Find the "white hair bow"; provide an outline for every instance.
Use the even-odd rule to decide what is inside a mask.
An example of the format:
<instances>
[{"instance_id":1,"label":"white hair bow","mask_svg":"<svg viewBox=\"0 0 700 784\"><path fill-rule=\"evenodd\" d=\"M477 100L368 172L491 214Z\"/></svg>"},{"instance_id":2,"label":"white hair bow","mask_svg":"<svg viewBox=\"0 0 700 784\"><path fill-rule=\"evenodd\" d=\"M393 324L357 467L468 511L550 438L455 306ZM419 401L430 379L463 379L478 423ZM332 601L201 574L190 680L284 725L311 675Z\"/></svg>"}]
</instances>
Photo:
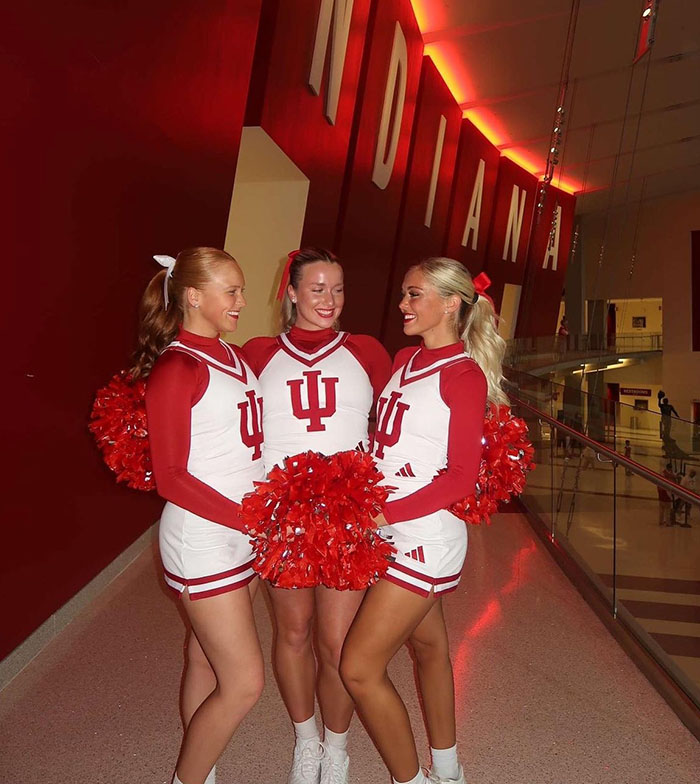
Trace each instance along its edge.
<instances>
[{"instance_id":1,"label":"white hair bow","mask_svg":"<svg viewBox=\"0 0 700 784\"><path fill-rule=\"evenodd\" d=\"M172 278L174 268L176 261L174 257L167 255L154 255L153 258L162 266L167 269L167 272L164 279L164 290L163 288L165 308L167 310L169 304L168 285L169 279Z\"/></svg>"}]
</instances>

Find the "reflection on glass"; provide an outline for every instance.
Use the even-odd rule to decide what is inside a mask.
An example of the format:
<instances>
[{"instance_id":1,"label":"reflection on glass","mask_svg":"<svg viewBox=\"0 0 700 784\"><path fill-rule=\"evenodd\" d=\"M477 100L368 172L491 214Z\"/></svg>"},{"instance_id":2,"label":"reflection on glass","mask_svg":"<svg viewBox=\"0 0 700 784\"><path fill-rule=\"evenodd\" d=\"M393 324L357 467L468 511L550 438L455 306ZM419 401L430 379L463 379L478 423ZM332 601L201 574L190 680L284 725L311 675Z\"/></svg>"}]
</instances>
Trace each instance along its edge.
<instances>
[{"instance_id":1,"label":"reflection on glass","mask_svg":"<svg viewBox=\"0 0 700 784\"><path fill-rule=\"evenodd\" d=\"M538 410L515 406L517 414L526 418L535 449L537 467L531 474L521 502L544 523L551 536L581 567L609 603L610 610L623 621L700 707L700 505L673 495L629 467L619 465L576 437L579 432L697 494L700 487L700 442L692 424L674 418L662 428L659 413L639 410L517 370L507 369L509 393ZM557 423L573 428L574 434L558 428Z\"/></svg>"}]
</instances>

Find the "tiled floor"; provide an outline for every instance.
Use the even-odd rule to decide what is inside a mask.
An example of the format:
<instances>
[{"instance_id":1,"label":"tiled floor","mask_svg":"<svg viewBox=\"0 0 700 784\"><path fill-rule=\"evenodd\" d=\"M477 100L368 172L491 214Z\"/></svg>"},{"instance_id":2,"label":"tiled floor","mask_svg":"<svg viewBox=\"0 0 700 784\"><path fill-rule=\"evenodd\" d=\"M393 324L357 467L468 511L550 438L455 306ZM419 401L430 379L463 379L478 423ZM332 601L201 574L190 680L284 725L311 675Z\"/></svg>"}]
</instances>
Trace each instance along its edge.
<instances>
[{"instance_id":1,"label":"tiled floor","mask_svg":"<svg viewBox=\"0 0 700 784\"><path fill-rule=\"evenodd\" d=\"M700 746L613 640L533 536L528 524L515 514L497 516L490 528L470 529L470 546L462 585L445 600L452 641L458 700L459 742L469 783L477 784L691 784L700 769ZM180 737L177 696L182 658L183 629L176 605L160 584L153 554L147 551L5 689L0 698L0 783L9 784L168 784ZM232 741L218 766L218 784L284 783L291 749L291 730L270 672L264 695ZM351 738L352 784L387 784L390 780L359 722L354 721ZM428 759L409 655L403 650L392 665L391 673L409 705L424 761ZM262 643L269 653L271 625L264 597L258 596L256 607Z\"/></svg>"}]
</instances>

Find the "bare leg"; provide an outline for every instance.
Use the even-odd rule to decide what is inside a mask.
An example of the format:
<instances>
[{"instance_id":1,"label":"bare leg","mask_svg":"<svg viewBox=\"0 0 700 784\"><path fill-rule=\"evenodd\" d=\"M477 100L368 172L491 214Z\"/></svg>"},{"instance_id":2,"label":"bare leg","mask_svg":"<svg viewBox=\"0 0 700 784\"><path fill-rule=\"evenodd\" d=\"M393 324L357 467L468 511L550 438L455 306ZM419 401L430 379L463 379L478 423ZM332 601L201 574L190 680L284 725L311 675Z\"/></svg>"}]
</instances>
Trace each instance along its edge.
<instances>
[{"instance_id":1,"label":"bare leg","mask_svg":"<svg viewBox=\"0 0 700 784\"><path fill-rule=\"evenodd\" d=\"M347 731L354 711L354 704L339 675L339 666L342 648L350 626L364 597L364 591L338 591L321 586L316 589L316 598L318 618L318 638L319 656L317 686L319 701L325 726L334 732L343 733Z\"/></svg>"},{"instance_id":2,"label":"bare leg","mask_svg":"<svg viewBox=\"0 0 700 784\"><path fill-rule=\"evenodd\" d=\"M248 590L234 590L217 596L193 601L184 592L183 604L202 649L211 665L217 681L217 686L195 711L186 730L177 766L178 777L185 784L202 784L238 726L260 696L264 682L264 668Z\"/></svg>"},{"instance_id":3,"label":"bare leg","mask_svg":"<svg viewBox=\"0 0 700 784\"><path fill-rule=\"evenodd\" d=\"M206 698L213 692L217 684L216 677L213 670L200 645L194 632L190 630L187 645L187 656L181 694L181 709L184 727L186 730L193 715Z\"/></svg>"},{"instance_id":4,"label":"bare leg","mask_svg":"<svg viewBox=\"0 0 700 784\"><path fill-rule=\"evenodd\" d=\"M314 605L314 588L309 588L293 590L270 587L270 594L276 622L276 636L273 654L273 658L279 690L292 721L301 723L313 716L315 708L315 684L316 668L312 645L312 636Z\"/></svg>"},{"instance_id":5,"label":"bare leg","mask_svg":"<svg viewBox=\"0 0 700 784\"><path fill-rule=\"evenodd\" d=\"M186 730L194 713L216 687L216 676L197 639L196 635L190 630L187 643L187 657L181 695L181 709L184 727ZM252 603L257 592L259 583L257 578L247 585Z\"/></svg>"},{"instance_id":6,"label":"bare leg","mask_svg":"<svg viewBox=\"0 0 700 784\"><path fill-rule=\"evenodd\" d=\"M410 639L416 658L419 682L422 696L430 743L433 748L442 749L451 748L456 742L454 683L449 651L449 644L442 609L442 599L438 600L414 631Z\"/></svg>"},{"instance_id":7,"label":"bare leg","mask_svg":"<svg viewBox=\"0 0 700 784\"><path fill-rule=\"evenodd\" d=\"M415 777L419 769L418 757L407 711L387 673L388 663L407 640L437 601L433 595L426 598L383 580L370 588L347 636L341 661L341 677L351 695L374 743L393 777L398 781L408 781Z\"/></svg>"}]
</instances>

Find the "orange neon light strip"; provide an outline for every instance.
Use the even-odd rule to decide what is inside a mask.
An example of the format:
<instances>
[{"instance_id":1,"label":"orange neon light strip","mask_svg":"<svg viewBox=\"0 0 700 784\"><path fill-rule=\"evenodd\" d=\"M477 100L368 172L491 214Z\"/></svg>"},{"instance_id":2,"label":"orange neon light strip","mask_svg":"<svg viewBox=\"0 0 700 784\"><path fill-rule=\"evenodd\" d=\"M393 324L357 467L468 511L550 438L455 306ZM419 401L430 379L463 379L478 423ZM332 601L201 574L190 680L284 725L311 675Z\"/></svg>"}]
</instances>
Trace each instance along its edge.
<instances>
[{"instance_id":1,"label":"orange neon light strip","mask_svg":"<svg viewBox=\"0 0 700 784\"><path fill-rule=\"evenodd\" d=\"M458 104L463 104L478 99L470 75L465 71L464 64L450 42L434 43L425 45L424 53L431 58ZM508 134L499 119L487 108L471 108L463 112L463 117L473 123L495 147L507 143L509 139ZM435 3L431 0L411 0L413 8L421 33L442 29L447 25L447 19L442 4ZM541 180L545 162L535 160L530 151L520 148L509 148L503 155ZM560 177L559 172L555 172L553 185L568 193L576 193L582 190L582 184L568 177Z\"/></svg>"}]
</instances>

